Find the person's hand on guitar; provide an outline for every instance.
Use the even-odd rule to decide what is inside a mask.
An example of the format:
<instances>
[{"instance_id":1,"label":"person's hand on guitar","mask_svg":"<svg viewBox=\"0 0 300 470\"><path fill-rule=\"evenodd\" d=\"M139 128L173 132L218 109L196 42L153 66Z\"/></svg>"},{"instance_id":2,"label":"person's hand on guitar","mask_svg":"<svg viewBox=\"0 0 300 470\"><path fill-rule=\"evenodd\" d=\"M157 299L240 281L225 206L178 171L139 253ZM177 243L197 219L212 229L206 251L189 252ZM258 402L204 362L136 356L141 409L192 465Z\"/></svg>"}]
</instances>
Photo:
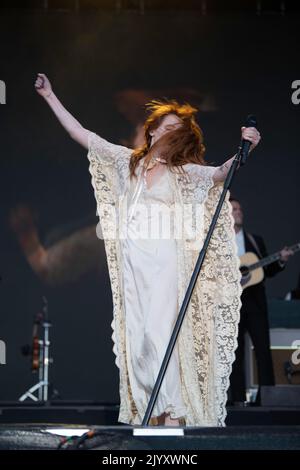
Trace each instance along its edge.
<instances>
[{"instance_id":1,"label":"person's hand on guitar","mask_svg":"<svg viewBox=\"0 0 300 470\"><path fill-rule=\"evenodd\" d=\"M295 253L286 246L280 251L280 259L281 263L286 263L290 257L291 256Z\"/></svg>"}]
</instances>

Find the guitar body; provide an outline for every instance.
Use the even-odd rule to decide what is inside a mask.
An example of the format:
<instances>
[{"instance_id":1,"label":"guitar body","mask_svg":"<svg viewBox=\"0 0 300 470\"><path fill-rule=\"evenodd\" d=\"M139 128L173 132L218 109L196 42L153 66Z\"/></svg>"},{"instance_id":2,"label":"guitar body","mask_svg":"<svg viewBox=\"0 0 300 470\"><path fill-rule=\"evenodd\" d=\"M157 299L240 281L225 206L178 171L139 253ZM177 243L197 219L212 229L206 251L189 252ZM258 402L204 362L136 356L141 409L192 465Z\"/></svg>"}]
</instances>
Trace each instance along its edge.
<instances>
[{"instance_id":1,"label":"guitar body","mask_svg":"<svg viewBox=\"0 0 300 470\"><path fill-rule=\"evenodd\" d=\"M244 289L248 287L259 283L263 281L264 277L264 273L263 266L266 266L276 261L280 260L281 252L275 253L262 259L258 259L257 255L251 252L247 252L242 256L240 258L240 269L242 276L241 280L241 284ZM296 244L288 247L292 254L300 250L300 243Z\"/></svg>"},{"instance_id":2,"label":"guitar body","mask_svg":"<svg viewBox=\"0 0 300 470\"><path fill-rule=\"evenodd\" d=\"M240 258L240 270L242 275L241 284L244 289L248 287L259 283L263 281L264 277L264 271L262 267L259 267L255 269L250 271L249 267L256 263L260 261L257 255L251 252L247 252L242 256Z\"/></svg>"}]
</instances>

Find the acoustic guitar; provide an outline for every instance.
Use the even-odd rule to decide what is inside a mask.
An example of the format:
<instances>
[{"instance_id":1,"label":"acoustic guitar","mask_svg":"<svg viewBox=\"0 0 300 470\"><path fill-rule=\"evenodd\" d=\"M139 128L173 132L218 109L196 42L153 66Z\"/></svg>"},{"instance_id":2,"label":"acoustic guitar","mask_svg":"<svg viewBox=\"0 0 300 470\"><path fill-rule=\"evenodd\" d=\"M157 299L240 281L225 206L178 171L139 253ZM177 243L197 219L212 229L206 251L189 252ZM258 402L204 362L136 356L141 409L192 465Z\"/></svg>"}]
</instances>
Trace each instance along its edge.
<instances>
[{"instance_id":1,"label":"acoustic guitar","mask_svg":"<svg viewBox=\"0 0 300 470\"><path fill-rule=\"evenodd\" d=\"M247 252L240 257L240 269L242 276L241 280L241 284L244 289L248 287L259 283L263 281L265 275L263 268L264 267L280 259L280 252L277 252L262 259L259 259L257 255L251 252ZM294 253L300 250L300 243L295 244L287 248Z\"/></svg>"}]
</instances>

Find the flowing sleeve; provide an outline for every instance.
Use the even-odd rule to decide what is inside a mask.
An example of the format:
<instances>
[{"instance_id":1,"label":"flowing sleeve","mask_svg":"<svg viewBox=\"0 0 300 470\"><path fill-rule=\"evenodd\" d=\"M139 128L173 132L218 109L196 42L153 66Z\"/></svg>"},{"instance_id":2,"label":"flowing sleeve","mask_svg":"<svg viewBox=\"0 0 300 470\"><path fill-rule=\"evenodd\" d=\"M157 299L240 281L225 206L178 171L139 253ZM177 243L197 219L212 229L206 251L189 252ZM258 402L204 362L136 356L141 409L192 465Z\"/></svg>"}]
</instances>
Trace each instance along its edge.
<instances>
[{"instance_id":1,"label":"flowing sleeve","mask_svg":"<svg viewBox=\"0 0 300 470\"><path fill-rule=\"evenodd\" d=\"M88 137L88 159L91 161L96 161L104 165L118 165L119 161L125 159L129 160L132 150L126 147L119 145L114 144L109 142L95 133L93 132L89 132Z\"/></svg>"},{"instance_id":2,"label":"flowing sleeve","mask_svg":"<svg viewBox=\"0 0 300 470\"><path fill-rule=\"evenodd\" d=\"M213 176L216 170L216 167L191 163L183 165L183 169L185 170L188 175L194 189L193 190L198 202L204 202L208 195L209 190L215 185L213 178Z\"/></svg>"}]
</instances>

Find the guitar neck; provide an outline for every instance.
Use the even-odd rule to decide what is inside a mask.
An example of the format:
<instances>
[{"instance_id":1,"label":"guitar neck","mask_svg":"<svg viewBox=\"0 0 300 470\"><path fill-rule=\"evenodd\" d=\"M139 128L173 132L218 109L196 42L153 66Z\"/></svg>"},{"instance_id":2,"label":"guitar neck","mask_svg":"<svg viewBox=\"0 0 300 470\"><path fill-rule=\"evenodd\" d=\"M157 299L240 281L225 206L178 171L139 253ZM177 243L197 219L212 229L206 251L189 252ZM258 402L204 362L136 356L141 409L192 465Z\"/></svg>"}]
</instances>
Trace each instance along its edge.
<instances>
[{"instance_id":1,"label":"guitar neck","mask_svg":"<svg viewBox=\"0 0 300 470\"><path fill-rule=\"evenodd\" d=\"M249 271L251 270L251 271L261 267L264 267L275 262L279 260L281 256L281 252L279 251L262 259L248 267ZM294 253L300 250L300 243L295 244L287 248L290 250Z\"/></svg>"}]
</instances>

